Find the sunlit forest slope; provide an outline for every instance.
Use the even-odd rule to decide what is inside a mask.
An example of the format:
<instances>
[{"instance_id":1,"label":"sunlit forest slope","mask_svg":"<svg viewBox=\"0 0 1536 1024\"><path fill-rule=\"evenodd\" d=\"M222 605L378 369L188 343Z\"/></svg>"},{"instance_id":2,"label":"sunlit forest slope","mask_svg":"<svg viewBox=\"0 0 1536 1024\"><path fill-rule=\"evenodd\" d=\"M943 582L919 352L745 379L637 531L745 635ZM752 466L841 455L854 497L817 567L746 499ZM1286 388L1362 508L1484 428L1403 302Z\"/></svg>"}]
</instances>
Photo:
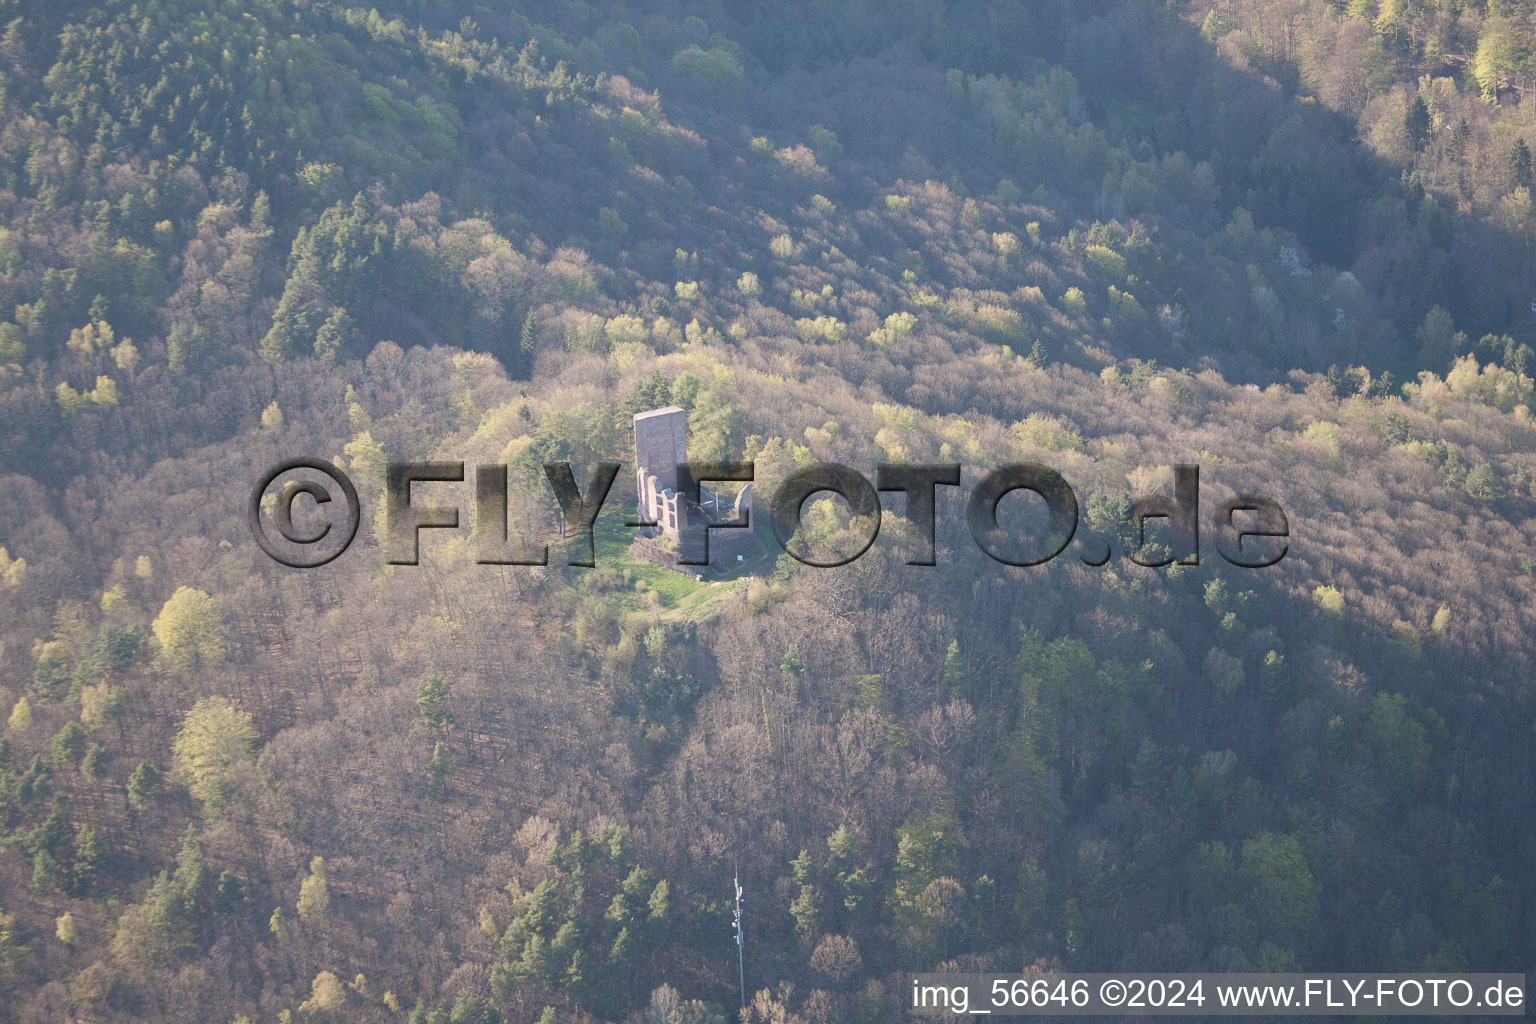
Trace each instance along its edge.
<instances>
[{"instance_id":1,"label":"sunlit forest slope","mask_svg":"<svg viewBox=\"0 0 1536 1024\"><path fill-rule=\"evenodd\" d=\"M647 4L296 0L0 0L0 1022L870 1024L900 1019L912 970L1535 971L1536 316L1532 146L1536 144L1536 6L1526 0L1096 0ZM688 410L692 459L756 462L758 495L808 463L962 463L966 488L940 488L937 566L905 565L914 531L889 493L879 542L850 566L822 570L779 556L734 580L701 582L631 555L632 474L623 473L596 527L597 567L568 567L542 463L633 462L632 414L671 403ZM1085 565L1073 548L1046 566L1013 569L985 557L966 530L964 495L990 468L1027 459L1056 467L1077 490L1085 533L1117 542L1131 497L1171 491L1173 465L1199 464L1204 514L1236 491L1270 495L1290 517L1290 554L1269 570L1228 566L1206 530L1200 566ZM387 566L380 544L385 464L406 459L508 464L514 539L551 544L548 567L481 566L469 536L470 484L421 492L461 506L466 530L423 534L421 565ZM250 487L292 455L330 459L358 484L360 539L324 568L289 570L260 552L244 518ZM740 1018L731 879L747 887L746 1016ZM806 531L831 544L858 528L830 502L808 510Z\"/></svg>"}]
</instances>

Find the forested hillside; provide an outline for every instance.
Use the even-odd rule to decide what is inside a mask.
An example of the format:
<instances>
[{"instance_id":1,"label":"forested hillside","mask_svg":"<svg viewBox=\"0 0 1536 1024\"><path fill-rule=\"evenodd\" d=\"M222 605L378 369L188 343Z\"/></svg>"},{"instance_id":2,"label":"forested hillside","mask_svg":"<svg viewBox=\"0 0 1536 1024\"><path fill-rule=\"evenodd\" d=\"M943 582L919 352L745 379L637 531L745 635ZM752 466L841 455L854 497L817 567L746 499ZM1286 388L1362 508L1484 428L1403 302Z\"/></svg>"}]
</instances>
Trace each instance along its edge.
<instances>
[{"instance_id":1,"label":"forested hillside","mask_svg":"<svg viewBox=\"0 0 1536 1024\"><path fill-rule=\"evenodd\" d=\"M1536 970L1532 733L1536 614L1536 287L1530 257L1536 106L1536 7L1460 0L806 4L344 3L327 0L0 0L0 838L0 1021L703 1023L738 1019L731 876L747 886L746 1017L781 1024L903 1020L904 977L914 970ZM961 462L966 489L940 488L937 567L905 565L912 532L892 494L876 546L846 568L816 569L784 557L734 581L702 583L631 556L626 472L597 523L597 568L567 567L542 462L633 462L631 415L672 402L688 410L694 460L755 460L758 494L809 462ZM989 561L964 527L964 494L988 469L1026 459L1055 466L1078 491L1085 534L1118 541L1130 497L1171 491L1173 465L1199 463L1204 513L1236 491L1272 496L1290 518L1290 554L1270 570L1232 568L1205 542L1199 567L1086 566L1076 550L1029 570ZM379 543L385 463L402 458L509 464L514 539L551 545L549 567L479 565L469 532L424 534L420 566L387 566ZM289 570L260 552L244 519L250 487L281 459L332 459L362 492L360 540L324 568ZM827 502L808 514L808 532L828 544L859 527ZM470 484L427 491L470 518Z\"/></svg>"}]
</instances>

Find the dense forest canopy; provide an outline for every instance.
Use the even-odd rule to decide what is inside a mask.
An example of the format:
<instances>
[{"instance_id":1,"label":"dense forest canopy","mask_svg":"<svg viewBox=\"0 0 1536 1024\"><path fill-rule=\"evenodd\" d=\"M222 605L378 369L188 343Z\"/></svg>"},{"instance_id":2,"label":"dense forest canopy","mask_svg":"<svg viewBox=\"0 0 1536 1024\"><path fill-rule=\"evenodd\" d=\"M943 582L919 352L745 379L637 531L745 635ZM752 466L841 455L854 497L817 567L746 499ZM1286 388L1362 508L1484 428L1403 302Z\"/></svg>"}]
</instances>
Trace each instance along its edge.
<instances>
[{"instance_id":1,"label":"dense forest canopy","mask_svg":"<svg viewBox=\"0 0 1536 1024\"><path fill-rule=\"evenodd\" d=\"M1047 0L1041 3L384 3L365 9L334 0L0 0L0 864L0 1021L722 1022L738 1014L731 876L748 887L747 1021L820 1024L895 1020L912 970L1523 970L1532 963L1536 486L1532 148L1536 143L1536 7L1524 0ZM905 565L912 530L893 495L877 545L850 566L817 570L782 556L726 582L700 582L631 555L626 473L597 523L597 568L567 567L542 463L633 462L631 415L671 403L688 410L690 458L756 462L758 494L808 463L963 463L967 490L989 469L1026 459L1054 466L1077 488L1085 534L1119 541L1132 497L1171 491L1173 465L1199 463L1204 514L1238 491L1271 495L1291 517L1290 554L1271 570L1234 569L1206 541L1200 566L999 565L976 549L956 489L940 487L937 567ZM479 565L469 530L424 534L420 566L387 566L380 547L385 465L404 459L506 464L513 540L553 547L547 568ZM244 520L249 487L293 455L330 459L358 484L360 540L322 569L289 570L261 554ZM806 532L832 545L860 526L827 501L807 510Z\"/></svg>"}]
</instances>

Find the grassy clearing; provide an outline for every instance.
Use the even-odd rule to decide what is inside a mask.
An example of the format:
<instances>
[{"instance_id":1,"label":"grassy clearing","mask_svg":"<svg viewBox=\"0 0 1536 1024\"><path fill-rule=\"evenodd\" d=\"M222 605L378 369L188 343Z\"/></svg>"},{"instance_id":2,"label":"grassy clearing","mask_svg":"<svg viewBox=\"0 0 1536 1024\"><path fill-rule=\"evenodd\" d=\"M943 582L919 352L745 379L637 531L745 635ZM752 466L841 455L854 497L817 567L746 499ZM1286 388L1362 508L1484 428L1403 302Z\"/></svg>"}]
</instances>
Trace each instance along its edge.
<instances>
[{"instance_id":1,"label":"grassy clearing","mask_svg":"<svg viewBox=\"0 0 1536 1024\"><path fill-rule=\"evenodd\" d=\"M595 558L598 567L618 571L626 583L608 593L626 612L651 612L654 607L650 595L654 594L666 618L698 619L709 616L711 605L738 589L735 580L701 582L690 576L633 556L629 551L635 530L623 525L628 516L626 511L614 507L603 510L594 528Z\"/></svg>"}]
</instances>

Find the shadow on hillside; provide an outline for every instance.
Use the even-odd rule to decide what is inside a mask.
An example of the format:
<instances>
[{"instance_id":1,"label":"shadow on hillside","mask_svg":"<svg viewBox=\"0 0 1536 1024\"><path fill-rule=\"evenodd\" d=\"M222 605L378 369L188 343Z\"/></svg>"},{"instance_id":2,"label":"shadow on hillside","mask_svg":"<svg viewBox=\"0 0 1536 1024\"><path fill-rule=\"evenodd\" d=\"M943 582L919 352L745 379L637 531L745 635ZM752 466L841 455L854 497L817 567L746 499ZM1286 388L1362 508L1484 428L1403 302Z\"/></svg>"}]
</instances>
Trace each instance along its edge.
<instances>
[{"instance_id":1,"label":"shadow on hillside","mask_svg":"<svg viewBox=\"0 0 1536 1024\"><path fill-rule=\"evenodd\" d=\"M1143 160L1182 153L1213 167L1223 220L1241 206L1259 226L1287 230L1318 260L1355 275L1394 331L1357 339L1321 362L1358 362L1403 374L1445 365L1421 366L1414 335L1431 306L1442 305L1468 337L1530 330L1527 240L1455 207L1455 197L1427 197L1415 184L1404 184L1404 169L1367 149L1350 119L1255 72L1234 68L1172 7L1147 0L1047 3L1004 6L975 2L898 12L841 6L806 19L771 5L751 5L727 34L748 41L767 66L763 94L751 112L753 122L798 130L821 117L869 171L907 177L924 166L988 193L1006 165L993 141L943 107L942 69L957 68L972 76L1003 75L1027 83L1057 64L1072 73L1088 106L1081 116ZM1093 204L1102 184L1095 178L1061 186L1083 220L1108 219ZM785 105L790 88L768 88L780 80L817 79L816 101Z\"/></svg>"}]
</instances>

